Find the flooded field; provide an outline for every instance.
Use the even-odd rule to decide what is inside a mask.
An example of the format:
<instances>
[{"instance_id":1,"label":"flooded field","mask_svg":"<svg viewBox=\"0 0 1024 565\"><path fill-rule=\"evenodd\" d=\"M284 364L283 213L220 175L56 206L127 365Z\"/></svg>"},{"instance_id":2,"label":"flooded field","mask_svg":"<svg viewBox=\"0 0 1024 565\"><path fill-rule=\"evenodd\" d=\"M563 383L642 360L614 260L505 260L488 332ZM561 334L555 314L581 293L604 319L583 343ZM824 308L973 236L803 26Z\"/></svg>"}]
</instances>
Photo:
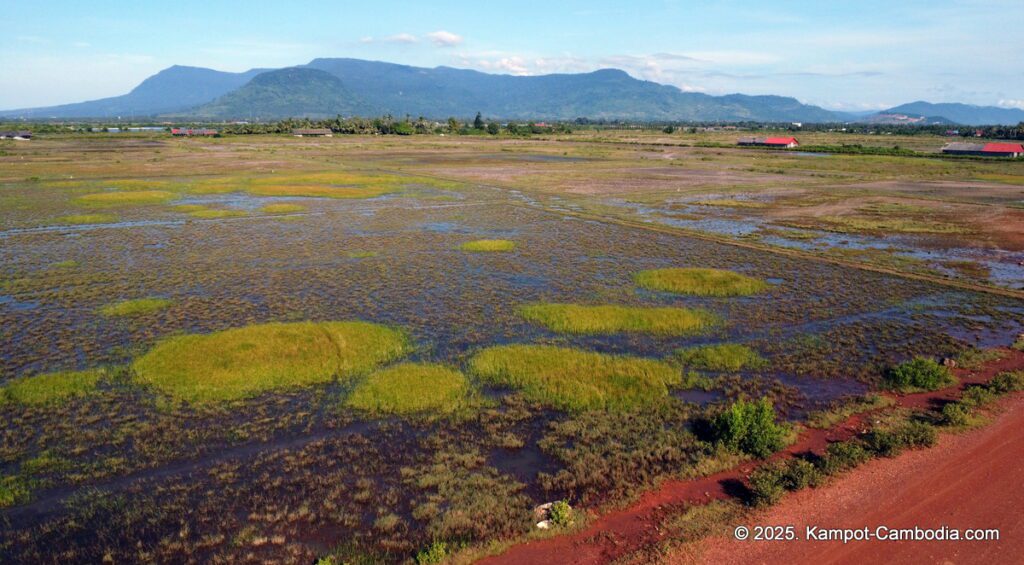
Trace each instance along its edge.
<instances>
[{"instance_id":1,"label":"flooded field","mask_svg":"<svg viewBox=\"0 0 1024 565\"><path fill-rule=\"evenodd\" d=\"M695 426L727 402L749 396L770 398L783 419L798 426L810 412L840 405L877 389L884 369L917 355L939 358L1010 342L1024 329L1023 269L1013 230L996 233L917 209L876 208L859 216L913 217L926 232L878 223L836 231L842 211L797 220L770 213L782 192L811 203L822 180L800 169L783 175L745 170L762 164L700 161L647 174L648 150L570 141L298 140L269 137L219 140L41 139L0 156L0 493L0 552L17 562L74 561L311 561L329 554L345 560L405 561L438 541L464 547L517 538L531 531L533 506L562 498L583 507L620 502L663 477L697 473L736 462L703 439ZM648 284L643 272L691 269L751 283L741 288ZM977 198L994 198L993 214L1016 218L1010 184L956 203L980 208ZM736 363L707 363L695 347L711 345L744 355ZM772 246L864 263L868 268L771 251ZM840 183L878 181L879 173L844 168ZM698 237L684 230L713 233L754 247ZM966 163L963 178L973 179L989 164ZM615 190L577 191L590 181ZM820 164L843 157L795 156Z\"/></svg>"}]
</instances>

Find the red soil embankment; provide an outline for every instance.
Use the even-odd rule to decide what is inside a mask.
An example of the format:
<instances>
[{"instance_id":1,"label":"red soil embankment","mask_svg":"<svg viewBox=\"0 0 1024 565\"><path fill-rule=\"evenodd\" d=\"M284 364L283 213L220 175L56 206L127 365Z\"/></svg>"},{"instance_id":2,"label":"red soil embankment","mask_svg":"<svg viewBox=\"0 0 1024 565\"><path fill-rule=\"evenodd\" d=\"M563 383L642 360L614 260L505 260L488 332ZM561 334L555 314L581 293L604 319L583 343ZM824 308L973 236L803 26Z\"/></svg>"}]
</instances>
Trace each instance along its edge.
<instances>
[{"instance_id":1,"label":"red soil embankment","mask_svg":"<svg viewBox=\"0 0 1024 565\"><path fill-rule=\"evenodd\" d=\"M641 496L639 500L624 509L612 511L597 518L587 528L572 534L516 545L499 555L482 559L480 563L493 564L606 563L648 545L658 542L666 533L659 528L665 515L689 505L706 503L712 500L731 498L735 492L731 490L757 466L754 462L706 478L682 481L677 480L665 481L660 487ZM847 439L861 430L863 416L856 416L829 430L805 430L796 443L777 456L782 457L809 451L819 452L831 441ZM1005 358L976 371L955 370L963 384L985 382L1000 372L1024 368L1024 353L1007 349ZM958 398L963 390L958 386L942 391L901 396L896 399L899 406L923 408ZM1021 475L1009 467L1004 474L1019 484ZM862 476L862 471L856 470L851 475ZM928 467L918 471L931 472Z\"/></svg>"}]
</instances>

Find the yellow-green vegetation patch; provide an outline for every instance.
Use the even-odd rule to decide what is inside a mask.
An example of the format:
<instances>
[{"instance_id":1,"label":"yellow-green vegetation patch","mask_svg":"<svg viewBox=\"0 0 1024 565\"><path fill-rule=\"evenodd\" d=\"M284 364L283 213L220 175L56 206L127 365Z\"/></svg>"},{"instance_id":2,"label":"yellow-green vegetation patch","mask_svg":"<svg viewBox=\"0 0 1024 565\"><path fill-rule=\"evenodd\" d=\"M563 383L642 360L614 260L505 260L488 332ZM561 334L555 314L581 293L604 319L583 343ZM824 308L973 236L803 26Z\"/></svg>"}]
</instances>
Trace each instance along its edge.
<instances>
[{"instance_id":1,"label":"yellow-green vegetation patch","mask_svg":"<svg viewBox=\"0 0 1024 565\"><path fill-rule=\"evenodd\" d=\"M164 298L147 297L149 298L144 298L120 301L106 305L99 309L101 315L109 317L128 317L139 316L152 313L166 308L174 302Z\"/></svg>"},{"instance_id":2,"label":"yellow-green vegetation patch","mask_svg":"<svg viewBox=\"0 0 1024 565\"><path fill-rule=\"evenodd\" d=\"M323 383L338 379L347 379L371 371L383 364L401 357L411 349L403 331L373 323L353 321L349 322L317 322L271 323L226 330L209 334L175 336L160 341L148 352L132 364L139 379L178 400L190 402L220 401L247 398L270 390Z\"/></svg>"},{"instance_id":3,"label":"yellow-green vegetation patch","mask_svg":"<svg viewBox=\"0 0 1024 565\"><path fill-rule=\"evenodd\" d=\"M379 252L375 251L349 251L344 254L349 258L370 258L379 256Z\"/></svg>"},{"instance_id":4,"label":"yellow-green vegetation patch","mask_svg":"<svg viewBox=\"0 0 1024 565\"><path fill-rule=\"evenodd\" d=\"M10 381L0 387L0 404L13 403L36 406L41 405L58 404L68 399L85 395L94 390L103 373L99 368L90 370L58 372L18 378Z\"/></svg>"},{"instance_id":5,"label":"yellow-green vegetation patch","mask_svg":"<svg viewBox=\"0 0 1024 565\"><path fill-rule=\"evenodd\" d=\"M657 335L684 335L697 333L715 324L718 318L706 310L671 307L637 307L613 305L600 305L592 306L569 304L539 303L521 306L518 311L522 317L532 322L542 325L555 332L577 334L604 334L626 332L646 333Z\"/></svg>"},{"instance_id":6,"label":"yellow-green vegetation patch","mask_svg":"<svg viewBox=\"0 0 1024 565\"><path fill-rule=\"evenodd\" d=\"M84 205L95 207L111 207L141 205L165 203L176 198L178 194L172 192L160 190L140 190L136 191L117 191L88 194L78 197L77 202Z\"/></svg>"},{"instance_id":7,"label":"yellow-green vegetation patch","mask_svg":"<svg viewBox=\"0 0 1024 565\"><path fill-rule=\"evenodd\" d=\"M307 207L297 204L282 203L278 204L270 204L262 207L261 212L268 214L280 214L295 213L305 211Z\"/></svg>"},{"instance_id":8,"label":"yellow-green vegetation patch","mask_svg":"<svg viewBox=\"0 0 1024 565\"><path fill-rule=\"evenodd\" d=\"M744 369L758 369L766 366L768 362L755 351L745 345L730 343L704 345L676 350L676 356L686 368L716 371L738 371Z\"/></svg>"},{"instance_id":9,"label":"yellow-green vegetation patch","mask_svg":"<svg viewBox=\"0 0 1024 565\"><path fill-rule=\"evenodd\" d=\"M450 413L467 407L470 389L468 380L460 371L438 364L416 363L402 363L372 373L353 390L345 403L352 408L374 413L387 414Z\"/></svg>"},{"instance_id":10,"label":"yellow-green vegetation patch","mask_svg":"<svg viewBox=\"0 0 1024 565\"><path fill-rule=\"evenodd\" d=\"M75 260L65 260L50 264L50 268L59 269L68 269L73 268L79 266L79 262Z\"/></svg>"},{"instance_id":11,"label":"yellow-green vegetation patch","mask_svg":"<svg viewBox=\"0 0 1024 565\"><path fill-rule=\"evenodd\" d=\"M113 223L118 221L118 217L111 214L78 214L65 216L58 218L58 223L65 225L77 225L100 224Z\"/></svg>"},{"instance_id":12,"label":"yellow-green vegetation patch","mask_svg":"<svg viewBox=\"0 0 1024 565\"><path fill-rule=\"evenodd\" d=\"M594 409L623 410L651 404L667 397L669 386L679 383L680 377L679 370L666 363L646 358L605 354L577 349L542 345L507 345L488 348L476 353L469 361L469 370L484 382L519 389L526 398L560 409L576 411Z\"/></svg>"},{"instance_id":13,"label":"yellow-green vegetation patch","mask_svg":"<svg viewBox=\"0 0 1024 565\"><path fill-rule=\"evenodd\" d=\"M473 252L505 252L514 250L516 247L516 243L510 240L498 239L482 239L463 243L459 246L462 251Z\"/></svg>"},{"instance_id":14,"label":"yellow-green vegetation patch","mask_svg":"<svg viewBox=\"0 0 1024 565\"><path fill-rule=\"evenodd\" d=\"M189 216L200 219L217 219L239 217L243 217L249 215L243 210L217 209L205 209L193 211L188 213Z\"/></svg>"},{"instance_id":15,"label":"yellow-green vegetation patch","mask_svg":"<svg viewBox=\"0 0 1024 565\"><path fill-rule=\"evenodd\" d=\"M832 225L834 231L851 231L915 233L935 233L958 234L970 232L965 227L943 222L898 218L887 218L840 216L823 216L821 220Z\"/></svg>"},{"instance_id":16,"label":"yellow-green vegetation patch","mask_svg":"<svg viewBox=\"0 0 1024 565\"><path fill-rule=\"evenodd\" d=\"M747 200L729 199L711 199L694 202L696 205L718 207L742 208L749 209L765 208L767 204L760 202Z\"/></svg>"},{"instance_id":17,"label":"yellow-green vegetation patch","mask_svg":"<svg viewBox=\"0 0 1024 565\"><path fill-rule=\"evenodd\" d=\"M349 199L372 198L395 192L399 189L390 185L352 187L346 186L316 185L252 185L245 190L255 195L264 196L320 197L324 198Z\"/></svg>"},{"instance_id":18,"label":"yellow-green vegetation patch","mask_svg":"<svg viewBox=\"0 0 1024 565\"><path fill-rule=\"evenodd\" d=\"M706 268L667 268L642 271L634 275L634 280L637 285L647 289L682 294L725 297L751 295L769 288L769 284L761 280L743 275L732 271Z\"/></svg>"},{"instance_id":19,"label":"yellow-green vegetation patch","mask_svg":"<svg viewBox=\"0 0 1024 565\"><path fill-rule=\"evenodd\" d=\"M187 213L195 212L209 209L206 206L198 204L182 204L180 205L174 206L174 210L178 212Z\"/></svg>"}]
</instances>

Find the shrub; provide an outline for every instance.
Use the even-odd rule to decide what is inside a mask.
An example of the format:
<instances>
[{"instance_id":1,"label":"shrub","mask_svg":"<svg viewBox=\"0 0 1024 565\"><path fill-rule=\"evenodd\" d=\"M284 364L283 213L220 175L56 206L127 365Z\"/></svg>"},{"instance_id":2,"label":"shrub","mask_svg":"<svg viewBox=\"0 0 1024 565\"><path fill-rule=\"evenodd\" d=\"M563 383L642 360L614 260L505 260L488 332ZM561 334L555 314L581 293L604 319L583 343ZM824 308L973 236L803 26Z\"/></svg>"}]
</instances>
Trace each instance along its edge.
<instances>
[{"instance_id":1,"label":"shrub","mask_svg":"<svg viewBox=\"0 0 1024 565\"><path fill-rule=\"evenodd\" d=\"M759 457L765 457L783 447L785 429L776 422L776 415L771 402L766 399L751 402L743 400L737 401L725 411L716 416L712 422L712 430L715 440L730 448Z\"/></svg>"},{"instance_id":2,"label":"shrub","mask_svg":"<svg viewBox=\"0 0 1024 565\"><path fill-rule=\"evenodd\" d=\"M960 402L951 402L944 405L941 411L941 421L944 425L951 426L962 426L966 425L970 422L971 408Z\"/></svg>"},{"instance_id":3,"label":"shrub","mask_svg":"<svg viewBox=\"0 0 1024 565\"><path fill-rule=\"evenodd\" d=\"M450 550L448 544L442 541L434 541L427 547L417 553L415 560L418 565L431 565L441 563L450 554Z\"/></svg>"},{"instance_id":4,"label":"shrub","mask_svg":"<svg viewBox=\"0 0 1024 565\"><path fill-rule=\"evenodd\" d=\"M869 459L871 455L860 442L853 441L831 443L826 449L825 455L819 461L819 467L822 472L827 475L832 475L855 468Z\"/></svg>"},{"instance_id":5,"label":"shrub","mask_svg":"<svg viewBox=\"0 0 1024 565\"><path fill-rule=\"evenodd\" d=\"M884 457L894 457L907 448L928 447L934 445L936 438L935 428L922 422L907 422L889 430L873 430L866 435L865 442L868 449Z\"/></svg>"},{"instance_id":6,"label":"shrub","mask_svg":"<svg viewBox=\"0 0 1024 565\"><path fill-rule=\"evenodd\" d=\"M891 368L885 375L886 384L892 389L904 391L923 390L931 391L951 385L955 380L948 368L944 367L933 360L921 357L916 357Z\"/></svg>"},{"instance_id":7,"label":"shrub","mask_svg":"<svg viewBox=\"0 0 1024 565\"><path fill-rule=\"evenodd\" d=\"M1011 392L1024 390L1024 371L1017 371L1015 372L1007 372L1001 373L993 378L989 384L989 388L997 394L1005 394Z\"/></svg>"},{"instance_id":8,"label":"shrub","mask_svg":"<svg viewBox=\"0 0 1024 565\"><path fill-rule=\"evenodd\" d=\"M997 398L997 393L988 387L980 386L973 386L964 391L960 402L971 408L979 408L991 403Z\"/></svg>"},{"instance_id":9,"label":"shrub","mask_svg":"<svg viewBox=\"0 0 1024 565\"><path fill-rule=\"evenodd\" d=\"M565 527L572 525L574 518L572 507L564 500L560 500L553 503L550 509L549 514L551 522L556 526Z\"/></svg>"},{"instance_id":10,"label":"shrub","mask_svg":"<svg viewBox=\"0 0 1024 565\"><path fill-rule=\"evenodd\" d=\"M800 490L809 486L813 487L818 485L821 478L821 474L814 464L805 459L800 458L796 458L791 460L787 463L783 477L783 485L787 490L794 491Z\"/></svg>"},{"instance_id":11,"label":"shrub","mask_svg":"<svg viewBox=\"0 0 1024 565\"><path fill-rule=\"evenodd\" d=\"M760 507L772 505L779 501L785 492L784 483L785 479L785 466L778 464L770 464L759 467L751 474L749 479L751 496L749 502L753 506Z\"/></svg>"}]
</instances>

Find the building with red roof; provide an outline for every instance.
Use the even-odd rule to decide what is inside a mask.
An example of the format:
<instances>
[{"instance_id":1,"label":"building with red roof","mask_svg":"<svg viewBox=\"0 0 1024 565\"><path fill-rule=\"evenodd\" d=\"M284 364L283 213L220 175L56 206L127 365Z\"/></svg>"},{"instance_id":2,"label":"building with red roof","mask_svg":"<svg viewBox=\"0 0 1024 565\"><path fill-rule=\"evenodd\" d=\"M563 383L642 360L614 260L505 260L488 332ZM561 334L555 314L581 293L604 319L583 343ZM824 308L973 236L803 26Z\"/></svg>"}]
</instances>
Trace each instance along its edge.
<instances>
[{"instance_id":1,"label":"building with red roof","mask_svg":"<svg viewBox=\"0 0 1024 565\"><path fill-rule=\"evenodd\" d=\"M769 137L763 138L747 137L738 139L738 145L743 146L763 146L781 148L794 148L799 146L798 140L794 137Z\"/></svg>"},{"instance_id":2,"label":"building with red roof","mask_svg":"<svg viewBox=\"0 0 1024 565\"><path fill-rule=\"evenodd\" d=\"M1017 143L998 142L980 143L953 142L945 145L942 149L943 153L950 154L983 156L998 157L1019 157L1024 155L1024 145Z\"/></svg>"}]
</instances>

